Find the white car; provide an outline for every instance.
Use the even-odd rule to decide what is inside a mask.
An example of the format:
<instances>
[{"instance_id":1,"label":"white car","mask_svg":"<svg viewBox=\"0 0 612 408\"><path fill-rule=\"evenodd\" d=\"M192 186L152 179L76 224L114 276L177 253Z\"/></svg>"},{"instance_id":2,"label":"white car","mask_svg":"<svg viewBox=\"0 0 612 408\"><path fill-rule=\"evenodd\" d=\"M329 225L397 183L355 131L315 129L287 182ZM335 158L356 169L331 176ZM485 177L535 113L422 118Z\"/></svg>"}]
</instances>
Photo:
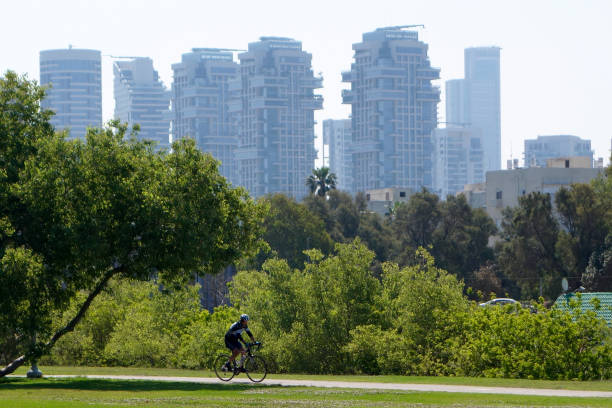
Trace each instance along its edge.
<instances>
[{"instance_id":1,"label":"white car","mask_svg":"<svg viewBox=\"0 0 612 408\"><path fill-rule=\"evenodd\" d=\"M509 298L498 298L482 303L478 305L482 307L497 305L503 306L509 304L518 304L519 302L513 299Z\"/></svg>"}]
</instances>

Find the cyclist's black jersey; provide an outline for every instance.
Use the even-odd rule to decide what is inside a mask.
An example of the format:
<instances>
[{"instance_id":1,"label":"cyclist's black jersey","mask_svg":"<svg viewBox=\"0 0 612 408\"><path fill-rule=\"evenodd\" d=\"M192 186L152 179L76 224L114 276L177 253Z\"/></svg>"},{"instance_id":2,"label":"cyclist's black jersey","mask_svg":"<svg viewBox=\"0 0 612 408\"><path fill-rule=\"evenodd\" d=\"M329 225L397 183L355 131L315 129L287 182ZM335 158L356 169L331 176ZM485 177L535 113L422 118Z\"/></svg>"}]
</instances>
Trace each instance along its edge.
<instances>
[{"instance_id":1,"label":"cyclist's black jersey","mask_svg":"<svg viewBox=\"0 0 612 408\"><path fill-rule=\"evenodd\" d=\"M243 343L245 341L244 340L241 335L241 334L244 330L252 339L254 337L253 336L249 329L243 327L241 322L239 321L231 325L229 329L225 335L225 338L229 340L236 340L240 339Z\"/></svg>"}]
</instances>

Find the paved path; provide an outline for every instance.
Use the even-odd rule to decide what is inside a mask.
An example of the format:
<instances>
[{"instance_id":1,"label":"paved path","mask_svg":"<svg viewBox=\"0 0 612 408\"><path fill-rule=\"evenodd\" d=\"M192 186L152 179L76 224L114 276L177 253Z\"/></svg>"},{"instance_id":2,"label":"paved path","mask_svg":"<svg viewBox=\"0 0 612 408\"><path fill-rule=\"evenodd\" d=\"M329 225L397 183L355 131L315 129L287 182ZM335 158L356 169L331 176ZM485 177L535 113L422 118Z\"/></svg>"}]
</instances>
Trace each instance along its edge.
<instances>
[{"instance_id":1,"label":"paved path","mask_svg":"<svg viewBox=\"0 0 612 408\"><path fill-rule=\"evenodd\" d=\"M542 396L573 397L593 397L612 398L612 392L551 389L529 388L494 387L433 384L413 384L391 383L358 382L305 380L271 379L267 379L261 384L268 385L314 387L390 390L432 392L445 392L491 394L508 394ZM47 378L65 378L84 377L94 379L141 380L200 383L205 384L219 384L224 383L215 378L193 377L136 376L126 375L88 375L84 376L68 375L48 375ZM235 378L229 383L252 384L247 378Z\"/></svg>"}]
</instances>

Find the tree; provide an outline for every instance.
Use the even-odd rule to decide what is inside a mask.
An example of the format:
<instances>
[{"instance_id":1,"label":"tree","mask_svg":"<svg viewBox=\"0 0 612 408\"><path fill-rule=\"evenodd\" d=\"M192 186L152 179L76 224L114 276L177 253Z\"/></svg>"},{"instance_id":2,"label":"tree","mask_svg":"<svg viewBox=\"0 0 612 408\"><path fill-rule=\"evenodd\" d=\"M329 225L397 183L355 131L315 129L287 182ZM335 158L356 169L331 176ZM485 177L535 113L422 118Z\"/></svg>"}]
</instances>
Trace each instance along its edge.
<instances>
[{"instance_id":1,"label":"tree","mask_svg":"<svg viewBox=\"0 0 612 408\"><path fill-rule=\"evenodd\" d=\"M497 230L493 221L482 209L472 209L467 202L463 194L457 197L449 195L446 201L440 202L438 206L440 215L439 221L433 233L432 240L433 244L431 252L435 259L438 266L460 278L467 279L482 265L493 259L493 250L488 247L488 240Z\"/></svg>"},{"instance_id":2,"label":"tree","mask_svg":"<svg viewBox=\"0 0 612 408\"><path fill-rule=\"evenodd\" d=\"M427 247L433 243L433 234L440 217L440 212L438 206L439 200L438 196L423 189L422 191L414 194L410 199L408 203L398 205L395 211L395 219L393 223L393 227L398 237L401 241L404 247L410 248L408 251L412 254L417 247Z\"/></svg>"},{"instance_id":3,"label":"tree","mask_svg":"<svg viewBox=\"0 0 612 408\"><path fill-rule=\"evenodd\" d=\"M114 122L104 129L89 129L86 141L67 141L62 134L53 135L48 124L48 114L40 111L38 105L44 94L36 85L8 73L0 85L2 112L0 127L4 144L2 168L2 199L11 204L0 209L3 226L0 272L0 308L3 312L0 324L22 342L25 352L0 371L0 377L10 373L27 360L34 361L50 350L63 335L73 330L96 297L113 277L147 280L154 275L167 284L187 281L195 272L216 273L227 265L254 251L257 247L264 207L253 202L244 190L231 188L218 171L218 163L209 155L201 153L192 141L184 140L174 144L172 153L155 153L151 144L128 139L126 126ZM65 307L80 290L88 293L74 317L63 327L51 334L49 312ZM6 151L29 152L20 160L6 161Z\"/></svg>"},{"instance_id":4,"label":"tree","mask_svg":"<svg viewBox=\"0 0 612 408\"><path fill-rule=\"evenodd\" d=\"M298 203L293 199L281 194L275 194L264 198L262 202L270 209L263 221L263 239L270 245L271 253L260 252L250 266L254 269L259 269L265 260L276 256L287 261L292 268L301 268L308 257L303 252L308 249L316 248L327 254L333 249L333 242L326 231L322 220L307 209L305 205Z\"/></svg>"},{"instance_id":5,"label":"tree","mask_svg":"<svg viewBox=\"0 0 612 408\"><path fill-rule=\"evenodd\" d=\"M603 218L597 221L607 229L607 234L602 247L591 254L588 265L585 272L582 277L582 283L591 290L596 291L612 291L612 164L606 168L605 176L600 177L592 181L591 185L595 191L596 196L599 203L603 208Z\"/></svg>"},{"instance_id":6,"label":"tree","mask_svg":"<svg viewBox=\"0 0 612 408\"><path fill-rule=\"evenodd\" d=\"M322 167L318 169L313 169L312 173L306 180L306 184L309 188L311 194L315 194L321 197L325 197L328 191L336 188L336 175L330 172L328 167Z\"/></svg>"},{"instance_id":7,"label":"tree","mask_svg":"<svg viewBox=\"0 0 612 408\"><path fill-rule=\"evenodd\" d=\"M360 222L360 215L356 205L353 201L351 195L345 192L334 189L329 191L325 200L316 195L312 195L305 197L303 203L312 213L320 218L323 222L326 230L332 239L336 242L347 242L351 241L356 237Z\"/></svg>"},{"instance_id":8,"label":"tree","mask_svg":"<svg viewBox=\"0 0 612 408\"><path fill-rule=\"evenodd\" d=\"M559 225L553 214L550 194L534 192L519 198L519 207L504 209L502 225L502 240L497 249L498 253L498 262L503 273L518 281L524 295L534 297L544 295L549 298L554 298L558 293L557 288L562 276L569 276L556 250L559 234Z\"/></svg>"},{"instance_id":9,"label":"tree","mask_svg":"<svg viewBox=\"0 0 612 408\"><path fill-rule=\"evenodd\" d=\"M377 320L375 298L380 289L380 284L372 275L369 268L374 254L356 239L353 243L335 245L336 253L325 257L318 249L307 250L308 260L302 269L291 268L285 260L269 259L264 263L262 271L239 272L230 286L230 297L233 304L259 317L255 327L260 327L267 345L266 350L283 371L322 372L339 372L346 369L346 353L343 348L348 342L350 331L358 325L372 324Z\"/></svg>"},{"instance_id":10,"label":"tree","mask_svg":"<svg viewBox=\"0 0 612 408\"><path fill-rule=\"evenodd\" d=\"M555 194L555 202L561 223L564 228L560 230L559 241L557 247L564 264L567 268L570 277L575 277L574 281L580 280L584 284L586 280L581 277L595 254L603 254L606 249L606 236L611 232L605 222L607 210L610 204L600 196L591 184L573 184L568 188L562 188Z\"/></svg>"}]
</instances>

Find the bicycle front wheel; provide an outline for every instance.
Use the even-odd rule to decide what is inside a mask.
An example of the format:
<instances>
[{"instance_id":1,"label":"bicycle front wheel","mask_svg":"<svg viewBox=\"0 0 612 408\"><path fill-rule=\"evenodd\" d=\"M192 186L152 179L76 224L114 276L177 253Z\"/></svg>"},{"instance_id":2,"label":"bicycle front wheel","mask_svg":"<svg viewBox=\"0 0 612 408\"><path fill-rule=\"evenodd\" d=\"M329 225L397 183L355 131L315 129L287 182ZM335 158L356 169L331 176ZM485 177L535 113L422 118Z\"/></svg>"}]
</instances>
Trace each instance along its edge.
<instances>
[{"instance_id":1,"label":"bicycle front wheel","mask_svg":"<svg viewBox=\"0 0 612 408\"><path fill-rule=\"evenodd\" d=\"M234 369L230 366L229 370L225 367L225 363L229 361L230 355L222 354L215 359L214 365L214 369L215 373L219 379L223 381L227 381L231 380L234 376Z\"/></svg>"},{"instance_id":2,"label":"bicycle front wheel","mask_svg":"<svg viewBox=\"0 0 612 408\"><path fill-rule=\"evenodd\" d=\"M245 372L251 381L256 382L260 382L264 380L267 374L267 368L265 360L259 356L251 356L246 359L244 363Z\"/></svg>"}]
</instances>

